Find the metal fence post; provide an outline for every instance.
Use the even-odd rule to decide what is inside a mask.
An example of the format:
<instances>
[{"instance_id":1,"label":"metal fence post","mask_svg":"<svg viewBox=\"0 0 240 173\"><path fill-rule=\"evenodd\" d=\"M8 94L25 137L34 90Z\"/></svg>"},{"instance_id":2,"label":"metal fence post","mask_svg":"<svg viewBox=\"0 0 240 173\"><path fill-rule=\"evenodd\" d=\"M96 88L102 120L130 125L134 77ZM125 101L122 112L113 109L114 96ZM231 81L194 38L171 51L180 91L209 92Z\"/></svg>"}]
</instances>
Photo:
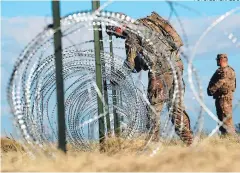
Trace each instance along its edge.
<instances>
[{"instance_id":1,"label":"metal fence post","mask_svg":"<svg viewBox=\"0 0 240 173\"><path fill-rule=\"evenodd\" d=\"M118 113L117 115L116 107L118 103L117 102L117 96L116 85L112 83L112 89L113 87L112 91L113 107L114 125L114 130L116 138L117 137L119 137L120 133L120 121ZM113 45L112 36L109 36L109 40L111 40L110 45L110 54L112 57L112 62L113 66L111 68L113 69L111 69L113 73L115 71L114 66L114 62L113 49Z\"/></svg>"},{"instance_id":2,"label":"metal fence post","mask_svg":"<svg viewBox=\"0 0 240 173\"><path fill-rule=\"evenodd\" d=\"M101 94L102 94L102 73L101 60L101 56L100 51L101 53L100 38L100 34L99 27L98 25L94 25L94 42L95 56L96 74L96 82ZM105 139L105 127L104 118L103 116L98 119L99 125L99 135L100 149L102 152L104 148L103 146ZM100 96L99 95L97 99L98 105L98 114L100 115L104 113L104 110L103 103L101 100ZM97 10L99 8L100 4L100 2L93 0L92 3L92 7L93 11Z\"/></svg>"},{"instance_id":3,"label":"metal fence post","mask_svg":"<svg viewBox=\"0 0 240 173\"><path fill-rule=\"evenodd\" d=\"M62 62L62 42L61 40L62 36L60 22L60 8L59 1L53 0L52 3L53 23L53 27L55 32L54 34L54 38L55 58L55 65L56 83L57 99L58 107L57 105L58 119L58 148L64 152L66 153L66 145L65 116L64 97L64 86L62 70L63 67Z\"/></svg>"}]
</instances>

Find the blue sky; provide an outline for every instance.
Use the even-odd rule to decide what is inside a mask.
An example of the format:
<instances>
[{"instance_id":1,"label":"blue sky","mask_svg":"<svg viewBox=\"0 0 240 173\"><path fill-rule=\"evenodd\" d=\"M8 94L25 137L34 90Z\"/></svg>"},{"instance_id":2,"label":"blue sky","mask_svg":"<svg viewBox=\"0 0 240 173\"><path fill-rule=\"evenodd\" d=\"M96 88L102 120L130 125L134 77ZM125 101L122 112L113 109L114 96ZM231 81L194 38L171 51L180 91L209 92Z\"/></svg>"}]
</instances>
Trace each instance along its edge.
<instances>
[{"instance_id":1,"label":"blue sky","mask_svg":"<svg viewBox=\"0 0 240 173\"><path fill-rule=\"evenodd\" d=\"M2 106L1 118L2 122L1 130L3 135L4 129L8 132L12 132L11 115L8 111L8 105L6 101L6 87L14 64L19 54L24 47L38 32L42 31L43 27L51 21L51 5L50 1L28 1L24 2L18 1L16 2L8 1L1 2L2 10L1 18L2 28L1 36L2 46L2 52L1 71L2 75L1 82L1 90L2 94L1 98ZM201 43L194 61L194 65L199 73L204 91L205 92L206 86L213 72L216 70L215 57L219 52L226 52L230 58L230 63L236 70L238 82L240 79L240 52L236 45L232 43L228 36L224 34L225 32L232 33L240 40L240 15L239 11L231 17L221 23L217 26L204 38L202 43ZM188 39L190 45L189 52L202 33L216 18L232 9L240 6L240 2L201 2L185 1L187 2L176 1L179 5L175 4L174 6L184 26ZM163 1L154 1L150 2L142 1L138 2L122 1L113 1L105 10L118 12L122 12L134 18L144 17L154 11L158 12L163 17L168 18L170 11L169 5ZM64 16L76 11L91 10L91 2L85 1L77 1L73 2L63 1L61 4L61 15ZM198 103L192 101L192 94L188 84L187 86L186 101L189 113L194 122L195 119L194 114L199 108ZM204 114L205 120L205 128L209 130L213 129L216 124L208 115ZM206 96L204 92L205 99L204 100L211 110L215 115L215 110L212 98ZM173 14L171 21L181 35L183 35L179 24L176 20L176 18ZM234 111L234 122L240 122L240 116L236 116L240 114L240 107ZM199 14L181 7L181 4L197 11L207 16L202 16ZM238 87L235 97L234 104L240 99L240 92ZM186 76L184 81L188 82ZM209 16L209 21L205 18ZM187 67L185 67L185 75L186 73ZM101 4L102 4L107 1L102 1Z\"/></svg>"},{"instance_id":2,"label":"blue sky","mask_svg":"<svg viewBox=\"0 0 240 173\"><path fill-rule=\"evenodd\" d=\"M154 11L161 12L161 15L165 16L169 15L170 8L165 1L149 1L151 2L143 1L113 1L113 3L105 9L112 11L119 11L126 13L130 16L134 17L139 17L147 15L150 11ZM25 16L51 16L51 5L50 1L27 1L23 2L19 1L13 2L15 1L2 1L2 16L8 17ZM180 1L176 1L179 3L186 6L191 7L198 7L196 9L201 12L207 15L220 15L227 11L240 5L240 2L208 2ZM91 2L87 1L62 1L61 4L61 13L63 16L70 13L75 11L79 11L89 9L91 9ZM197 15L193 13L182 8L177 7L178 11L181 16L196 17ZM101 1L101 5L102 4L107 1Z\"/></svg>"}]
</instances>

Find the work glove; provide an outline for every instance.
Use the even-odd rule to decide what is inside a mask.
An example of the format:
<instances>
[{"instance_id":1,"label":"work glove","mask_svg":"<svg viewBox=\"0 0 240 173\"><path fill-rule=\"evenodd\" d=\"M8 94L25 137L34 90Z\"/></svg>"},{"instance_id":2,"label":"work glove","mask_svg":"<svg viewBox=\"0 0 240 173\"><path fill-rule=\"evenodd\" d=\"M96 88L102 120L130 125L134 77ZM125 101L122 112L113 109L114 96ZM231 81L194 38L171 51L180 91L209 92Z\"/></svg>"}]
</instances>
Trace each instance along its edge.
<instances>
[{"instance_id":1,"label":"work glove","mask_svg":"<svg viewBox=\"0 0 240 173\"><path fill-rule=\"evenodd\" d=\"M142 70L147 71L145 70L149 70L149 68L147 64L144 59L143 55L140 53L139 52L134 60L135 64L135 68L136 72L140 72Z\"/></svg>"},{"instance_id":2,"label":"work glove","mask_svg":"<svg viewBox=\"0 0 240 173\"><path fill-rule=\"evenodd\" d=\"M141 71L142 70L147 71L145 70L149 70L149 68L147 64L143 58L144 58L142 54L140 53L138 54L137 55L134 60L135 66L133 69L131 68L130 64L126 59L123 64L123 69L122 71L118 70L117 71L117 77L116 81L112 81L113 84L116 85L120 83L127 78L126 77L126 76L132 73L137 73Z\"/></svg>"}]
</instances>

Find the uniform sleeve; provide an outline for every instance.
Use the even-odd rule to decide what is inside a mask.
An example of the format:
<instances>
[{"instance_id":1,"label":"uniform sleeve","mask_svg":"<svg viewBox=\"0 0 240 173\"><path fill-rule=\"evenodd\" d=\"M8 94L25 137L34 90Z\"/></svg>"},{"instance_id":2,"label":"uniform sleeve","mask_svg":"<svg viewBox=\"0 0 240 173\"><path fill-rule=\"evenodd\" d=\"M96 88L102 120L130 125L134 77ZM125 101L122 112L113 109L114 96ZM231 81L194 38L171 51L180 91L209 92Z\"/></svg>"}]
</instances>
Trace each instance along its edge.
<instances>
[{"instance_id":1,"label":"uniform sleeve","mask_svg":"<svg viewBox=\"0 0 240 173\"><path fill-rule=\"evenodd\" d=\"M236 77L235 79L235 87L233 91L233 93L236 89Z\"/></svg>"},{"instance_id":2,"label":"uniform sleeve","mask_svg":"<svg viewBox=\"0 0 240 173\"><path fill-rule=\"evenodd\" d=\"M210 80L207 88L207 92L208 96L212 96L213 94L210 90L210 89L214 82L214 78L216 81L215 77L216 79L216 71L211 78Z\"/></svg>"},{"instance_id":3,"label":"uniform sleeve","mask_svg":"<svg viewBox=\"0 0 240 173\"><path fill-rule=\"evenodd\" d=\"M213 96L217 91L217 90L221 88L225 82L226 78L226 72L224 71L216 71L214 75L212 77L209 83L207 91L209 96Z\"/></svg>"},{"instance_id":4,"label":"uniform sleeve","mask_svg":"<svg viewBox=\"0 0 240 173\"><path fill-rule=\"evenodd\" d=\"M232 92L235 92L236 88L236 75L234 70L232 68L231 72L232 70L231 74L230 79L231 77L231 84L230 82Z\"/></svg>"},{"instance_id":5,"label":"uniform sleeve","mask_svg":"<svg viewBox=\"0 0 240 173\"><path fill-rule=\"evenodd\" d=\"M126 56L126 60L127 62L129 67L133 70L135 67L135 59L137 56L139 51L140 53L141 51L141 40L139 40L139 38L134 34L128 34L128 38L127 36L125 43Z\"/></svg>"},{"instance_id":6,"label":"uniform sleeve","mask_svg":"<svg viewBox=\"0 0 240 173\"><path fill-rule=\"evenodd\" d=\"M212 96L218 89L220 89L223 84L224 84L225 80L223 79L219 79L216 83L212 84L213 85L209 87L209 92Z\"/></svg>"},{"instance_id":7,"label":"uniform sleeve","mask_svg":"<svg viewBox=\"0 0 240 173\"><path fill-rule=\"evenodd\" d=\"M135 58L137 54L136 55L136 50L135 46L133 46L132 40L129 38L127 38L125 42L126 57L126 61L128 62L129 67L133 70L135 65L134 61L134 57Z\"/></svg>"}]
</instances>

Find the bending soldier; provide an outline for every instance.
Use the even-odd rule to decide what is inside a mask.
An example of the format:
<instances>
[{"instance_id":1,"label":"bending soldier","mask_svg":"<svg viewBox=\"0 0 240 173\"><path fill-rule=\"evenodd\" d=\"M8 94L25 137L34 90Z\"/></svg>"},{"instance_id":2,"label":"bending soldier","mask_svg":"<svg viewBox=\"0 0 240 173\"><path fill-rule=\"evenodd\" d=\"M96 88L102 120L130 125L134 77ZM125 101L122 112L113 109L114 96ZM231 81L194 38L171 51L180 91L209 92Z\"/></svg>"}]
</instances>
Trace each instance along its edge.
<instances>
[{"instance_id":1,"label":"bending soldier","mask_svg":"<svg viewBox=\"0 0 240 173\"><path fill-rule=\"evenodd\" d=\"M223 124L219 129L221 133L221 134L225 135L226 134L234 134L236 133L233 122L232 117L232 106L233 94L236 88L236 78L234 69L228 65L228 58L226 54L218 54L216 59L217 61L217 65L220 66L213 75L209 83L207 90L208 95L213 97L215 99L215 103L217 115L219 120L223 122Z\"/></svg>"},{"instance_id":2,"label":"bending soldier","mask_svg":"<svg viewBox=\"0 0 240 173\"><path fill-rule=\"evenodd\" d=\"M140 37L136 34L127 31L126 29L118 27L112 27L114 26L107 27L107 33L110 35L114 35L118 38L126 39L125 44L126 53L127 57L125 63L132 71L134 73L140 72L142 70L149 70L148 77L148 98L151 105L155 108L157 115L149 108L149 117L153 122L153 140L157 141L159 140L160 118L160 114L162 110L164 103L167 103L169 109L172 104L173 105L171 113L171 120L175 127L175 131L181 139L189 146L192 142L193 138L191 129L190 124L190 120L185 110L183 102L183 94L181 94L181 90L183 92L184 88L182 75L183 73L183 64L178 53L180 47L183 45L181 39L177 33L170 24L156 13L152 12L151 16L148 16L145 18L138 19L137 21L144 26L150 28L158 33L163 35L166 38L174 42L174 46L167 42L162 45L167 45L165 50L169 56L175 58L176 67L176 71L178 84L174 83L174 76L170 65L164 57L163 55L158 55L154 57L151 63L145 61L143 57L146 57L148 55L145 55L143 49L148 49L148 51L151 51L143 42ZM174 89L177 89L176 85L178 85L178 89L180 90L180 95L178 94L176 95L175 102L171 104L174 96ZM150 128L150 125L147 127Z\"/></svg>"}]
</instances>

